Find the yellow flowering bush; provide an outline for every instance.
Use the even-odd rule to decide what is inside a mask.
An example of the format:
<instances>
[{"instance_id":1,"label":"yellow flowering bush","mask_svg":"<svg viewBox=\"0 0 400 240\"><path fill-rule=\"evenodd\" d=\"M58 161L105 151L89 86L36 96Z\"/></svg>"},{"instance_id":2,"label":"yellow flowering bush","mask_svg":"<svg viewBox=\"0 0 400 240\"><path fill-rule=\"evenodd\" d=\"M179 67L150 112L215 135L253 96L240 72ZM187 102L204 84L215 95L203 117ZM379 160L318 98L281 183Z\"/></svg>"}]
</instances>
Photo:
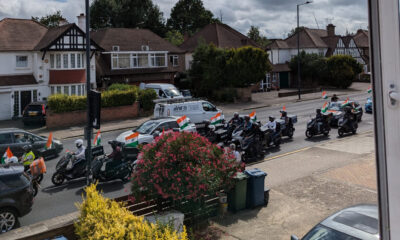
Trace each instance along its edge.
<instances>
[{"instance_id":1,"label":"yellow flowering bush","mask_svg":"<svg viewBox=\"0 0 400 240\"><path fill-rule=\"evenodd\" d=\"M86 188L86 197L82 203L77 205L80 211L79 221L75 223L75 232L79 237L80 239L95 240L179 240L186 240L188 239L185 227L182 233L178 233L170 227L163 225L148 223L141 217L135 216L121 205L121 204L109 199L103 197L96 189L96 185L94 184Z\"/></svg>"}]
</instances>

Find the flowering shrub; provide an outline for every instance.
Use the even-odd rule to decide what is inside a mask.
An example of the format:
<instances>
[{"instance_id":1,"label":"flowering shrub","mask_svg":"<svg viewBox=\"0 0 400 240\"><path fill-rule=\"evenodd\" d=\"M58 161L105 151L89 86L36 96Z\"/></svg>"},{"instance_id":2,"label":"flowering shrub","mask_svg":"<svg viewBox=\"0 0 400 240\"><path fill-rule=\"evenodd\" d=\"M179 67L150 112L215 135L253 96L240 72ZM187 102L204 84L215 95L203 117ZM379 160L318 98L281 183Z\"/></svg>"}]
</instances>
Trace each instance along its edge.
<instances>
[{"instance_id":1,"label":"flowering shrub","mask_svg":"<svg viewBox=\"0 0 400 240\"><path fill-rule=\"evenodd\" d=\"M146 200L151 199L155 196L165 199L170 199L176 202L186 202L185 206L193 211L194 203L199 203L204 196L216 193L223 188L230 188L233 183L233 178L240 169L239 165L232 154L226 153L216 145L211 143L205 138L197 134L185 132L174 132L172 133L167 133L155 139L153 143L143 146L136 168L132 176L132 183L133 201L138 200ZM180 203L175 207L184 212L184 209L179 209Z\"/></svg>"},{"instance_id":2,"label":"flowering shrub","mask_svg":"<svg viewBox=\"0 0 400 240\"><path fill-rule=\"evenodd\" d=\"M184 228L182 233L178 234L171 227L152 224L144 221L142 217L135 216L116 202L101 196L96 190L96 185L92 185L86 188L86 199L84 199L83 203L78 205L81 214L78 222L75 223L75 231L80 239L91 240L146 240L152 240L156 239L161 240L188 240L187 236L185 228Z\"/></svg>"}]
</instances>

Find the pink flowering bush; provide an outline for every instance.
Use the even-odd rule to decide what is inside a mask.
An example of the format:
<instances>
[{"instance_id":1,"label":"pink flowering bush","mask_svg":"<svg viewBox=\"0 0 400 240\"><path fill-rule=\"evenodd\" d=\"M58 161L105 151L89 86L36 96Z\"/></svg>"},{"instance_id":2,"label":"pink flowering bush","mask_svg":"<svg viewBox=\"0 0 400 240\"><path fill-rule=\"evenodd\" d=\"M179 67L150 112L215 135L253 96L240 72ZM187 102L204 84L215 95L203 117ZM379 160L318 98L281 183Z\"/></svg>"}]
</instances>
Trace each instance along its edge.
<instances>
[{"instance_id":1,"label":"pink flowering bush","mask_svg":"<svg viewBox=\"0 0 400 240\"><path fill-rule=\"evenodd\" d=\"M186 202L186 207L193 210L193 203L200 203L202 198L206 195L217 193L220 189L229 189L234 183L233 178L241 168L231 153L226 153L216 145L211 143L205 138L195 133L179 132L167 133L155 139L153 143L143 146L136 168L132 176L132 190L133 196L131 200L135 201L152 199L155 197L172 200L175 203L179 203ZM180 203L175 205L179 207Z\"/></svg>"}]
</instances>

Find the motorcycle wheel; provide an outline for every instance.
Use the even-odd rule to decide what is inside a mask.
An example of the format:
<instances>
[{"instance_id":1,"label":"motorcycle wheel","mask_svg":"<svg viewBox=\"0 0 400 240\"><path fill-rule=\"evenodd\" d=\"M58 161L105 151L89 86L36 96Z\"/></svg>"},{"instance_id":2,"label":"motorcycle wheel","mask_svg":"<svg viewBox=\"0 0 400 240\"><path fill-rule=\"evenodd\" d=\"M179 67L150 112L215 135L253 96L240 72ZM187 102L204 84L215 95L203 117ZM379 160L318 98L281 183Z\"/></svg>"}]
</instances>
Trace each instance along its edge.
<instances>
[{"instance_id":1,"label":"motorcycle wheel","mask_svg":"<svg viewBox=\"0 0 400 240\"><path fill-rule=\"evenodd\" d=\"M281 143L281 142L280 138L279 140L275 140L274 143L275 147L279 147Z\"/></svg>"},{"instance_id":2,"label":"motorcycle wheel","mask_svg":"<svg viewBox=\"0 0 400 240\"><path fill-rule=\"evenodd\" d=\"M57 172L55 173L54 173L51 180L54 185L58 186L62 184L64 182L65 178L63 174Z\"/></svg>"},{"instance_id":3,"label":"motorcycle wheel","mask_svg":"<svg viewBox=\"0 0 400 240\"><path fill-rule=\"evenodd\" d=\"M339 128L338 131L338 135L341 137L343 137L344 133L344 130L341 128Z\"/></svg>"},{"instance_id":4,"label":"motorcycle wheel","mask_svg":"<svg viewBox=\"0 0 400 240\"><path fill-rule=\"evenodd\" d=\"M329 131L327 130L326 129L323 133L324 136L328 136L329 135Z\"/></svg>"},{"instance_id":5,"label":"motorcycle wheel","mask_svg":"<svg viewBox=\"0 0 400 240\"><path fill-rule=\"evenodd\" d=\"M290 138L292 138L294 134L294 130L295 129L291 128L287 130L289 131L288 132L287 136Z\"/></svg>"},{"instance_id":6,"label":"motorcycle wheel","mask_svg":"<svg viewBox=\"0 0 400 240\"><path fill-rule=\"evenodd\" d=\"M131 165L128 165L127 167L129 170L126 175L122 178L120 179L124 182L128 182L130 179L131 175L133 171L133 169Z\"/></svg>"},{"instance_id":7,"label":"motorcycle wheel","mask_svg":"<svg viewBox=\"0 0 400 240\"><path fill-rule=\"evenodd\" d=\"M33 183L33 195L35 198L38 193L38 184L37 183Z\"/></svg>"},{"instance_id":8,"label":"motorcycle wheel","mask_svg":"<svg viewBox=\"0 0 400 240\"><path fill-rule=\"evenodd\" d=\"M37 182L40 183L41 183L41 182L43 179L43 174L40 174L36 179Z\"/></svg>"},{"instance_id":9,"label":"motorcycle wheel","mask_svg":"<svg viewBox=\"0 0 400 240\"><path fill-rule=\"evenodd\" d=\"M356 128L352 130L352 134L356 134L357 130Z\"/></svg>"},{"instance_id":10,"label":"motorcycle wheel","mask_svg":"<svg viewBox=\"0 0 400 240\"><path fill-rule=\"evenodd\" d=\"M309 139L313 137L313 135L311 131L312 130L306 130L305 134L308 139L309 137Z\"/></svg>"}]
</instances>

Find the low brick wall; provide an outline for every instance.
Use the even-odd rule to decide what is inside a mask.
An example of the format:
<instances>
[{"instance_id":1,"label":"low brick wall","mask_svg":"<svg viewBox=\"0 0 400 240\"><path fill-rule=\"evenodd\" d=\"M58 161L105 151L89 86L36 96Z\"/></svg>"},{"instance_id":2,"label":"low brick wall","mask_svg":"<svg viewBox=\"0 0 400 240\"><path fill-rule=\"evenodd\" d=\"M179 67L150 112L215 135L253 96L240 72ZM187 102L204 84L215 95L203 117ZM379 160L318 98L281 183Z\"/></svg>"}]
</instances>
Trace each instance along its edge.
<instances>
[{"instance_id":1,"label":"low brick wall","mask_svg":"<svg viewBox=\"0 0 400 240\"><path fill-rule=\"evenodd\" d=\"M46 119L46 124L47 128L51 128L66 127L78 125L86 123L87 119L87 112L83 110L63 113L52 113L50 109L47 114ZM134 105L103 108L101 110L101 122L134 118L139 115L139 103L135 101Z\"/></svg>"},{"instance_id":2,"label":"low brick wall","mask_svg":"<svg viewBox=\"0 0 400 240\"><path fill-rule=\"evenodd\" d=\"M249 88L236 88L237 96L237 100L243 102L248 102L252 101L252 87L247 87Z\"/></svg>"}]
</instances>

